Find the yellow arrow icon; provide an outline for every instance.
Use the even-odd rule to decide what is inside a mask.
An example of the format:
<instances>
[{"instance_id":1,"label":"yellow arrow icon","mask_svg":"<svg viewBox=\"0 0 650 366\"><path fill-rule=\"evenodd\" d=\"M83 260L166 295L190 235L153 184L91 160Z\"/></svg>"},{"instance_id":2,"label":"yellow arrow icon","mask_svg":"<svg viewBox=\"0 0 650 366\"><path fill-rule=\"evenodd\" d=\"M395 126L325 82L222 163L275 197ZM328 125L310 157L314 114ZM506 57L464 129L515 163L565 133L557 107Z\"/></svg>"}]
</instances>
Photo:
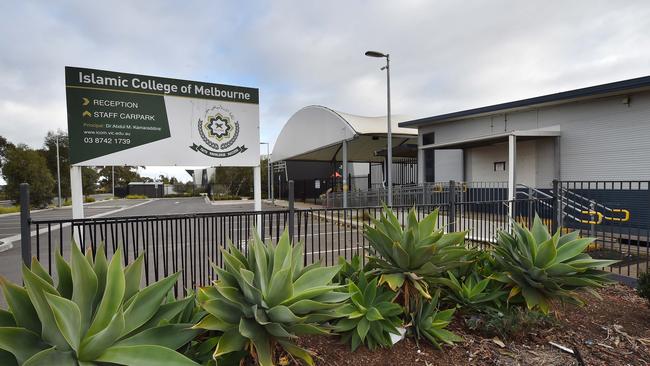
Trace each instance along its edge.
<instances>
[{"instance_id":1,"label":"yellow arrow icon","mask_svg":"<svg viewBox=\"0 0 650 366\"><path fill-rule=\"evenodd\" d=\"M82 114L83 117L90 117L93 115L88 111L84 111Z\"/></svg>"},{"instance_id":2,"label":"yellow arrow icon","mask_svg":"<svg viewBox=\"0 0 650 366\"><path fill-rule=\"evenodd\" d=\"M89 99L88 99L84 97L82 97L82 102L83 100L82 105L84 106L88 105L90 103Z\"/></svg>"}]
</instances>

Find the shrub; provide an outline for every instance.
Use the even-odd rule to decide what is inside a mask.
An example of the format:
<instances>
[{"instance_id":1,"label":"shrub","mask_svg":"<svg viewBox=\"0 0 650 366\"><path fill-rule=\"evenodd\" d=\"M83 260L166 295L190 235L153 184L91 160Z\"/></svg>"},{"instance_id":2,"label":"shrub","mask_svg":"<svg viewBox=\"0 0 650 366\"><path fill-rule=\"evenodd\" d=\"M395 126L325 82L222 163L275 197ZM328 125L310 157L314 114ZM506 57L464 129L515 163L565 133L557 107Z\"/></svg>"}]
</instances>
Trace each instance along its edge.
<instances>
[{"instance_id":1,"label":"shrub","mask_svg":"<svg viewBox=\"0 0 650 366\"><path fill-rule=\"evenodd\" d=\"M130 194L125 197L127 199L147 199L148 197L144 195Z\"/></svg>"},{"instance_id":2,"label":"shrub","mask_svg":"<svg viewBox=\"0 0 650 366\"><path fill-rule=\"evenodd\" d=\"M201 288L198 297L201 307L208 313L196 327L223 332L215 347L214 358L222 357L232 353L250 352L251 356L262 366L272 365L277 358L276 345L293 356L313 365L310 353L294 344L291 338L306 334L330 334L321 323L343 316L337 312L350 294L334 291L343 287L330 284L340 267L321 267L319 262L303 268L303 243L292 247L286 229L276 245L263 243L256 235L249 243L247 257L229 242L227 250L223 250L224 270L213 265L218 277L213 286Z\"/></svg>"},{"instance_id":3,"label":"shrub","mask_svg":"<svg viewBox=\"0 0 650 366\"><path fill-rule=\"evenodd\" d=\"M97 200L93 197L89 196L85 196L84 199L84 203L91 203L96 201Z\"/></svg>"},{"instance_id":4,"label":"shrub","mask_svg":"<svg viewBox=\"0 0 650 366\"><path fill-rule=\"evenodd\" d=\"M85 257L74 243L69 265L57 251L55 259L59 279L55 288L53 280L37 260L33 260L31 270L24 265L22 271L25 287L21 287L2 279L1 285L10 310L0 312L0 360L2 365L68 365L105 363L124 365L138 364L175 365L196 365L192 361L175 351L187 343L199 333L183 315L185 309L193 302L193 296L176 301L168 295L178 277L178 273L140 290L143 261L142 256L125 268L121 267L122 255L119 249L108 263L102 246L93 260L90 250Z\"/></svg>"},{"instance_id":5,"label":"shrub","mask_svg":"<svg viewBox=\"0 0 650 366\"><path fill-rule=\"evenodd\" d=\"M223 195L212 195L211 199L215 201L226 200L242 200L242 197L237 195L229 195L225 194Z\"/></svg>"},{"instance_id":6,"label":"shrub","mask_svg":"<svg viewBox=\"0 0 650 366\"><path fill-rule=\"evenodd\" d=\"M637 294L641 297L645 299L650 302L650 272L641 272L638 279L637 290Z\"/></svg>"},{"instance_id":7,"label":"shrub","mask_svg":"<svg viewBox=\"0 0 650 366\"><path fill-rule=\"evenodd\" d=\"M377 347L388 347L392 346L391 334L400 335L397 329L402 323L400 316L404 312L398 304L392 303L396 295L395 293L382 286L378 286L377 277L368 283L366 276L362 274L355 285L351 280L348 284L348 291L351 296L349 304L342 308L341 312L346 314L345 318L339 320L335 323L334 331L342 333L342 340L351 344L352 351L356 350L360 344L366 344L371 350Z\"/></svg>"},{"instance_id":8,"label":"shrub","mask_svg":"<svg viewBox=\"0 0 650 366\"><path fill-rule=\"evenodd\" d=\"M500 232L494 251L495 260L503 273L492 276L511 288L507 299L515 301L522 296L529 310L538 309L547 314L552 301L556 299L582 305L583 303L577 295L575 289L585 289L598 296L593 288L602 286L613 281L608 278L609 273L598 269L610 265L618 261L593 259L587 254L582 252L596 239L590 238L579 238L578 230L562 236L559 230L552 237L538 216L536 216L531 231L514 222L514 236L504 231Z\"/></svg>"},{"instance_id":9,"label":"shrub","mask_svg":"<svg viewBox=\"0 0 650 366\"><path fill-rule=\"evenodd\" d=\"M365 225L365 235L373 249L381 256L370 256L368 267L373 275L379 275L379 284L386 284L394 291L399 291L403 299L404 305L408 312L412 312L417 309L420 296L426 299L432 298L429 292L429 283L434 282L438 279L447 271L462 264L460 260L467 252L463 244L466 232L444 234L443 230L436 228L438 216L437 209L419 222L414 208L410 210L406 227L402 228L395 214L385 206L380 218L373 221L374 227Z\"/></svg>"},{"instance_id":10,"label":"shrub","mask_svg":"<svg viewBox=\"0 0 650 366\"><path fill-rule=\"evenodd\" d=\"M193 195L190 193L173 193L171 194L166 194L165 193L164 198L180 198L189 197L193 197ZM194 196L200 196L198 194Z\"/></svg>"}]
</instances>

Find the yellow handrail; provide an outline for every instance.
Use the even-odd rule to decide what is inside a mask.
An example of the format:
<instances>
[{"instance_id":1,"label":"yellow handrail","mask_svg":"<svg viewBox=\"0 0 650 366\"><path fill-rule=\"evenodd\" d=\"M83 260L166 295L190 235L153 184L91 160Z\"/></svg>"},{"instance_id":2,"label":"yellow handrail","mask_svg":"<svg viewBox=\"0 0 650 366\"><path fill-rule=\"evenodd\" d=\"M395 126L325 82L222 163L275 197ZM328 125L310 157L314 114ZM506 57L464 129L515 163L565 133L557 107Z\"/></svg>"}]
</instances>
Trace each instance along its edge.
<instances>
[{"instance_id":1,"label":"yellow handrail","mask_svg":"<svg viewBox=\"0 0 650 366\"><path fill-rule=\"evenodd\" d=\"M598 219L597 221L589 220L580 220L581 223L588 224L601 224L603 220L603 214L597 211L591 210L584 210L579 212L582 214L593 216L595 215L599 218Z\"/></svg>"},{"instance_id":2,"label":"yellow handrail","mask_svg":"<svg viewBox=\"0 0 650 366\"><path fill-rule=\"evenodd\" d=\"M625 209L611 209L612 212L621 213L625 214L623 218L607 217L605 217L606 220L613 221L624 222L629 221L630 217L630 213L629 210Z\"/></svg>"}]
</instances>

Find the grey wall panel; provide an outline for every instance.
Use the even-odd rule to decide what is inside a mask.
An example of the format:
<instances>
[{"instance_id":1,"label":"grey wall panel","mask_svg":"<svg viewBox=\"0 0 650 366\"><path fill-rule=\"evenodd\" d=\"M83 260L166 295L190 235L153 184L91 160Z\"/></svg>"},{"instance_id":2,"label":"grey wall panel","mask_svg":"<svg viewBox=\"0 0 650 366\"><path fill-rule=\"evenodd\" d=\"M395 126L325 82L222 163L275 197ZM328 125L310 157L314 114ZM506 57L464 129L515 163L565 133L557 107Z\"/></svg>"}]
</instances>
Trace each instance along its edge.
<instances>
[{"instance_id":1,"label":"grey wall panel","mask_svg":"<svg viewBox=\"0 0 650 366\"><path fill-rule=\"evenodd\" d=\"M465 165L466 181L477 182L507 182L508 178L508 143L499 143L485 146L466 149L466 161ZM537 182L537 164L536 141L529 140L516 143L518 153L516 174L518 183L525 184L531 186L536 186ZM506 162L506 170L502 171L494 171L494 162Z\"/></svg>"},{"instance_id":2,"label":"grey wall panel","mask_svg":"<svg viewBox=\"0 0 650 366\"><path fill-rule=\"evenodd\" d=\"M535 140L536 150L535 160L536 158L535 187L540 188L548 189L552 188L552 182L555 177L554 144L553 138L545 138L541 139Z\"/></svg>"},{"instance_id":3,"label":"grey wall panel","mask_svg":"<svg viewBox=\"0 0 650 366\"><path fill-rule=\"evenodd\" d=\"M435 164L435 182L444 182L452 180L457 181L464 181L463 162L463 150L459 149L442 149L436 150L435 157L436 155Z\"/></svg>"},{"instance_id":4,"label":"grey wall panel","mask_svg":"<svg viewBox=\"0 0 650 366\"><path fill-rule=\"evenodd\" d=\"M562 135L560 141L561 158L560 167L560 178L564 180L650 180L650 92L630 94L631 103L627 105L622 102L624 96L615 96L555 106L543 107L538 109L449 122L423 127L420 131L436 132L436 143L442 143L518 130L524 130L560 126ZM545 187L554 175L554 164L551 143L544 140L537 147L537 152L533 164L539 169L530 180ZM472 168L472 172L465 172L466 180L479 180L471 174L480 168ZM466 153L474 165L476 152Z\"/></svg>"}]
</instances>

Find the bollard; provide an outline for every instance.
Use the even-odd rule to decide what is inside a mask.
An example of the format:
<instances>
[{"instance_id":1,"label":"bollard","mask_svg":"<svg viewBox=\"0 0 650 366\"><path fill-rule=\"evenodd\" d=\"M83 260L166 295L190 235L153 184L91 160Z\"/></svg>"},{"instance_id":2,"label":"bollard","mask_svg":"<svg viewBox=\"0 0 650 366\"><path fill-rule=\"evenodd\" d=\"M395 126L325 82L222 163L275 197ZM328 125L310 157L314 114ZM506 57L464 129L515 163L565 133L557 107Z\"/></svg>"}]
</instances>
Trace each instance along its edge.
<instances>
[{"instance_id":1,"label":"bollard","mask_svg":"<svg viewBox=\"0 0 650 366\"><path fill-rule=\"evenodd\" d=\"M292 242L293 242L294 229L294 216L295 212L294 203L295 199L294 198L294 182L295 181L291 180L288 183L288 198L289 216L288 220L289 228L289 236Z\"/></svg>"},{"instance_id":2,"label":"bollard","mask_svg":"<svg viewBox=\"0 0 650 366\"><path fill-rule=\"evenodd\" d=\"M30 226L29 183L20 183L20 213L21 235L21 250L23 263L29 268L31 268L31 260L32 254Z\"/></svg>"},{"instance_id":3,"label":"bollard","mask_svg":"<svg viewBox=\"0 0 650 366\"><path fill-rule=\"evenodd\" d=\"M448 192L449 190L448 197L449 208L448 223L448 232L456 232L456 202L455 181L451 180L449 183Z\"/></svg>"},{"instance_id":4,"label":"bollard","mask_svg":"<svg viewBox=\"0 0 650 366\"><path fill-rule=\"evenodd\" d=\"M533 195L534 196L532 187L529 187L527 193L528 199L527 216L527 220L528 228L532 228L534 217L533 210L534 212L533 198L534 200Z\"/></svg>"},{"instance_id":5,"label":"bollard","mask_svg":"<svg viewBox=\"0 0 650 366\"><path fill-rule=\"evenodd\" d=\"M552 214L552 220L551 229L554 234L561 226L562 224L562 212L560 195L559 186L559 180L553 180L553 186L552 191L553 189Z\"/></svg>"}]
</instances>

